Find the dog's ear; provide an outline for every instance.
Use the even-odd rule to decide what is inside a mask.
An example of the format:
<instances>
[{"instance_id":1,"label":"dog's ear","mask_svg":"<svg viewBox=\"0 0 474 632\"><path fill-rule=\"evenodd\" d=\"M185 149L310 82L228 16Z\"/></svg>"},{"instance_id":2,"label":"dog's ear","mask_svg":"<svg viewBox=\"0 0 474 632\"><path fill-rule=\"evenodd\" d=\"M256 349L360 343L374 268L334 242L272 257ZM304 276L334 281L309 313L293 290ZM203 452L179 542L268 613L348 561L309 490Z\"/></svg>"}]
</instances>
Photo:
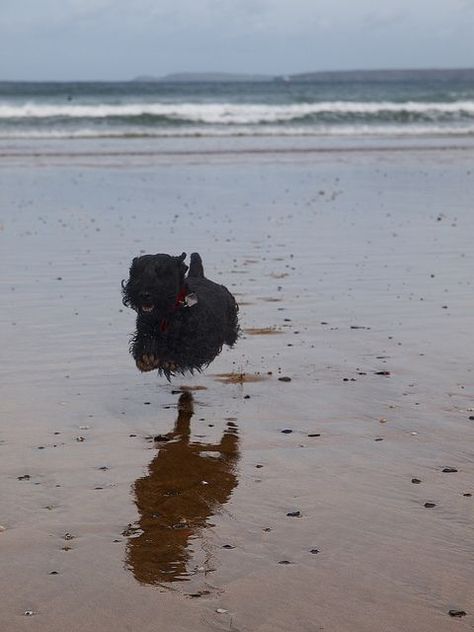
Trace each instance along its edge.
<instances>
[{"instance_id":1,"label":"dog's ear","mask_svg":"<svg viewBox=\"0 0 474 632\"><path fill-rule=\"evenodd\" d=\"M181 279L184 280L184 276L188 270L188 266L184 263L184 261L186 257L186 253L184 251L180 256L176 257L176 259L179 265L179 268Z\"/></svg>"}]
</instances>

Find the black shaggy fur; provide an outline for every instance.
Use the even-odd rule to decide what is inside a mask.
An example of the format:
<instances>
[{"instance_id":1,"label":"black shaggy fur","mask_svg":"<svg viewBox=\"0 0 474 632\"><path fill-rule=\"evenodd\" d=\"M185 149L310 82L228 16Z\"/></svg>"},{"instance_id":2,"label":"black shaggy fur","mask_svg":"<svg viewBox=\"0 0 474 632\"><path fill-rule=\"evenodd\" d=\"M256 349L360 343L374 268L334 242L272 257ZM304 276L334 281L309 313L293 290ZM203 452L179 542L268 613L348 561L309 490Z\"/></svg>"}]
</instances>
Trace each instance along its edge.
<instances>
[{"instance_id":1,"label":"black shaggy fur","mask_svg":"<svg viewBox=\"0 0 474 632\"><path fill-rule=\"evenodd\" d=\"M156 370L168 379L177 373L200 371L208 365L221 351L223 344L233 346L239 336L238 307L232 294L224 287L205 278L201 257L196 252L191 255L189 273L185 276L188 268L184 262L186 253L176 257L165 254L145 255L133 259L128 281L122 282L123 304L137 311L136 332L131 341L130 351L140 372Z\"/></svg>"}]
</instances>

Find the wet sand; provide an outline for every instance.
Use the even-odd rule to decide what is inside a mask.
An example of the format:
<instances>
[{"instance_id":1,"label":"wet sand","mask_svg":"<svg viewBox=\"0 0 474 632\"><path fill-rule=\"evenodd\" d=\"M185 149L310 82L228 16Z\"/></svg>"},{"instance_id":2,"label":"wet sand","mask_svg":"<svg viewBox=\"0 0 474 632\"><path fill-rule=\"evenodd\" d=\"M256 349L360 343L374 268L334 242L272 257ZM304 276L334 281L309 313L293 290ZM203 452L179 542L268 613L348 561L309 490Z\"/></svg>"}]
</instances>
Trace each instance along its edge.
<instances>
[{"instance_id":1,"label":"wet sand","mask_svg":"<svg viewBox=\"0 0 474 632\"><path fill-rule=\"evenodd\" d=\"M296 152L165 156L33 156L0 157L0 346L0 473L1 630L120 632L128 630L276 632L325 630L335 632L421 632L469 630L474 626L473 503L474 374L472 368L474 191L472 150L423 148L405 152L388 147L381 151ZM225 350L204 374L167 382L153 374L139 374L126 350L134 314L121 306L120 287L132 257L143 252L183 252L201 251L208 276L227 285L241 304L242 337L234 350ZM467 613L453 618L449 610Z\"/></svg>"}]
</instances>

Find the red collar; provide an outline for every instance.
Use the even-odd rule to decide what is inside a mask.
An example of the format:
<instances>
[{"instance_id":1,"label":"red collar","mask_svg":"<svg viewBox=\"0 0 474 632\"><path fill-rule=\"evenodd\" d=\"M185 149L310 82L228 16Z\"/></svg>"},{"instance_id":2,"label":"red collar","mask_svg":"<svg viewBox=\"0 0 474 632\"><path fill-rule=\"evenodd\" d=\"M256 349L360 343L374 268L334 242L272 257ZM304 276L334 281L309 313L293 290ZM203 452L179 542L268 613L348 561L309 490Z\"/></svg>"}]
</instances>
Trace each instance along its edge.
<instances>
[{"instance_id":1,"label":"red collar","mask_svg":"<svg viewBox=\"0 0 474 632\"><path fill-rule=\"evenodd\" d=\"M178 293L175 304L174 309L175 310L181 307L184 303L187 293L186 287L183 284L183 286Z\"/></svg>"},{"instance_id":2,"label":"red collar","mask_svg":"<svg viewBox=\"0 0 474 632\"><path fill-rule=\"evenodd\" d=\"M176 311L184 305L187 294L187 290L184 285L179 291L176 298L175 304L172 311ZM160 323L160 330L162 333L168 331L170 323L168 319L162 319Z\"/></svg>"}]
</instances>

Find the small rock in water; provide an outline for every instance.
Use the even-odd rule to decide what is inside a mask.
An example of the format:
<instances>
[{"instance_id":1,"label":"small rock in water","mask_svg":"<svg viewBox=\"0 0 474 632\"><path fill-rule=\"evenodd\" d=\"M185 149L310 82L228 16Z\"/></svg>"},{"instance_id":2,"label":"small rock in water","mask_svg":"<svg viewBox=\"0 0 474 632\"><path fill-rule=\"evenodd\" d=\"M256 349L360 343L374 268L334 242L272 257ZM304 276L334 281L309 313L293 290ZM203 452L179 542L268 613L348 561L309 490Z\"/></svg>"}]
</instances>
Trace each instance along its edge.
<instances>
[{"instance_id":1,"label":"small rock in water","mask_svg":"<svg viewBox=\"0 0 474 632\"><path fill-rule=\"evenodd\" d=\"M74 536L68 532L63 536L64 540L69 541L75 538L74 537Z\"/></svg>"},{"instance_id":2,"label":"small rock in water","mask_svg":"<svg viewBox=\"0 0 474 632\"><path fill-rule=\"evenodd\" d=\"M299 517L301 516L301 512L297 510L298 511L293 511L286 513L287 517Z\"/></svg>"},{"instance_id":3,"label":"small rock in water","mask_svg":"<svg viewBox=\"0 0 474 632\"><path fill-rule=\"evenodd\" d=\"M449 614L451 617L455 617L460 618L466 616L466 612L464 610L460 610L453 609L449 610Z\"/></svg>"},{"instance_id":4,"label":"small rock in water","mask_svg":"<svg viewBox=\"0 0 474 632\"><path fill-rule=\"evenodd\" d=\"M375 375L384 376L391 376L390 371L384 370L380 371L375 372Z\"/></svg>"},{"instance_id":5,"label":"small rock in water","mask_svg":"<svg viewBox=\"0 0 474 632\"><path fill-rule=\"evenodd\" d=\"M171 440L172 439L168 436L159 434L161 435L155 435L152 439L156 442L166 442Z\"/></svg>"},{"instance_id":6,"label":"small rock in water","mask_svg":"<svg viewBox=\"0 0 474 632\"><path fill-rule=\"evenodd\" d=\"M294 431L291 429L286 428L282 430L281 429L281 433L288 434L292 433Z\"/></svg>"},{"instance_id":7,"label":"small rock in water","mask_svg":"<svg viewBox=\"0 0 474 632\"><path fill-rule=\"evenodd\" d=\"M436 504L432 502L426 502L425 504L424 502L424 507L427 508L432 508L436 507Z\"/></svg>"},{"instance_id":8,"label":"small rock in water","mask_svg":"<svg viewBox=\"0 0 474 632\"><path fill-rule=\"evenodd\" d=\"M291 378L286 376L281 376L283 377L278 378L279 381L284 382L291 382Z\"/></svg>"},{"instance_id":9,"label":"small rock in water","mask_svg":"<svg viewBox=\"0 0 474 632\"><path fill-rule=\"evenodd\" d=\"M291 564L291 562L287 560L282 560L277 563L283 565L287 565Z\"/></svg>"},{"instance_id":10,"label":"small rock in water","mask_svg":"<svg viewBox=\"0 0 474 632\"><path fill-rule=\"evenodd\" d=\"M444 473L455 473L459 471L456 468L452 467L446 467L441 471Z\"/></svg>"},{"instance_id":11,"label":"small rock in water","mask_svg":"<svg viewBox=\"0 0 474 632\"><path fill-rule=\"evenodd\" d=\"M321 435L320 433L309 433L307 436L311 438L318 437L322 436Z\"/></svg>"},{"instance_id":12,"label":"small rock in water","mask_svg":"<svg viewBox=\"0 0 474 632\"><path fill-rule=\"evenodd\" d=\"M27 474L17 477L19 481L24 480L30 480L30 475Z\"/></svg>"},{"instance_id":13,"label":"small rock in water","mask_svg":"<svg viewBox=\"0 0 474 632\"><path fill-rule=\"evenodd\" d=\"M227 549L230 550L235 548L234 546L229 544L226 544L222 546L223 549Z\"/></svg>"},{"instance_id":14,"label":"small rock in water","mask_svg":"<svg viewBox=\"0 0 474 632\"><path fill-rule=\"evenodd\" d=\"M35 614L33 610L27 609L29 610L25 610L23 614L25 615L23 616L33 616Z\"/></svg>"},{"instance_id":15,"label":"small rock in water","mask_svg":"<svg viewBox=\"0 0 474 632\"><path fill-rule=\"evenodd\" d=\"M412 478L411 481L414 484L420 484L422 482L421 479L416 478Z\"/></svg>"},{"instance_id":16,"label":"small rock in water","mask_svg":"<svg viewBox=\"0 0 474 632\"><path fill-rule=\"evenodd\" d=\"M216 611L216 613L221 614L226 614L228 611L225 609L221 608L217 608Z\"/></svg>"},{"instance_id":17,"label":"small rock in water","mask_svg":"<svg viewBox=\"0 0 474 632\"><path fill-rule=\"evenodd\" d=\"M312 554L318 554L319 552L319 550L317 549L311 549L310 552Z\"/></svg>"}]
</instances>

